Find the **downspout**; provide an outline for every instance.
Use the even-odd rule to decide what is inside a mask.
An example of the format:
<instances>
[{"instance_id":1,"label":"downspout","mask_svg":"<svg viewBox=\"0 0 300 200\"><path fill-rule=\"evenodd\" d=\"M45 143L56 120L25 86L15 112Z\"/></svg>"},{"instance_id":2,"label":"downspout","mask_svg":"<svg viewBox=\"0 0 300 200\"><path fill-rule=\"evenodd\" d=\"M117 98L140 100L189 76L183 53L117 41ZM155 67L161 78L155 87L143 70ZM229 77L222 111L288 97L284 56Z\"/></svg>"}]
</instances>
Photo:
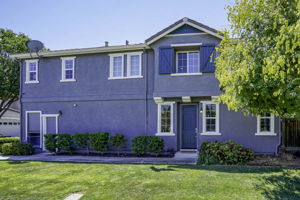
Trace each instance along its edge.
<instances>
[{"instance_id":1,"label":"downspout","mask_svg":"<svg viewBox=\"0 0 300 200\"><path fill-rule=\"evenodd\" d=\"M279 154L280 147L281 145L281 140L282 142L281 138L281 134L282 136L281 131L282 133L281 128L281 119L279 116L279 129L278 133L279 131L278 136L278 142L276 146L276 151L275 155L278 156Z\"/></svg>"},{"instance_id":2,"label":"downspout","mask_svg":"<svg viewBox=\"0 0 300 200\"><path fill-rule=\"evenodd\" d=\"M20 110L20 136L21 142L25 142L27 139L22 137L24 137L24 134L21 133L23 133L22 129L23 131L23 119L22 115L23 117L22 102L21 103L22 95L22 73L23 73L22 69L22 65L23 63L22 60L18 61L20 66L19 79L19 94Z\"/></svg>"},{"instance_id":3,"label":"downspout","mask_svg":"<svg viewBox=\"0 0 300 200\"><path fill-rule=\"evenodd\" d=\"M147 74L148 69L147 64L148 66L148 53L147 55L146 51L144 47L143 52L145 56L144 66L145 82L145 95L144 93L145 97L145 135L148 136L148 103L147 99L148 91L148 72Z\"/></svg>"}]
</instances>

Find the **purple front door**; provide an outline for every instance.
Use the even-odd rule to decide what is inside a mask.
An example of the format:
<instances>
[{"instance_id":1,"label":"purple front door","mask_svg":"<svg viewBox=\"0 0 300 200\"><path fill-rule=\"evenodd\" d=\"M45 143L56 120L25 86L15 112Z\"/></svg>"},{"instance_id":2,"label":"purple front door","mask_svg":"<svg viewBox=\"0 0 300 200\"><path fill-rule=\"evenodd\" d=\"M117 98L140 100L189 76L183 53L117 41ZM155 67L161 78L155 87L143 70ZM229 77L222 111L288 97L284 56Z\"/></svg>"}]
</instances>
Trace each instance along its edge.
<instances>
[{"instance_id":1,"label":"purple front door","mask_svg":"<svg viewBox=\"0 0 300 200\"><path fill-rule=\"evenodd\" d=\"M197 105L182 105L182 109L181 118L182 122L181 123L181 148L184 149L196 149L197 147L197 139L196 135L197 129Z\"/></svg>"}]
</instances>

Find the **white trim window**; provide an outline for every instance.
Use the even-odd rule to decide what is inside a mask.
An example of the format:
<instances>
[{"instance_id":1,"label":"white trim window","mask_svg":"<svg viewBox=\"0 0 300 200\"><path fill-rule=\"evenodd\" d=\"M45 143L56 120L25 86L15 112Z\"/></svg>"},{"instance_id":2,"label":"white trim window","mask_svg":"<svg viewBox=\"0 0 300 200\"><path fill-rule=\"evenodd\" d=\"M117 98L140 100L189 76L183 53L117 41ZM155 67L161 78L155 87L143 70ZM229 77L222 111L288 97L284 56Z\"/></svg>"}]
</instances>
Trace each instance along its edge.
<instances>
[{"instance_id":1,"label":"white trim window","mask_svg":"<svg viewBox=\"0 0 300 200\"><path fill-rule=\"evenodd\" d=\"M256 131L255 135L260 136L276 136L276 133L274 132L275 126L275 118L273 114L267 113L265 113L257 117L257 133Z\"/></svg>"},{"instance_id":2,"label":"white trim window","mask_svg":"<svg viewBox=\"0 0 300 200\"><path fill-rule=\"evenodd\" d=\"M127 77L138 77L142 78L141 71L142 67L142 52L136 52L132 53L127 53Z\"/></svg>"},{"instance_id":3,"label":"white trim window","mask_svg":"<svg viewBox=\"0 0 300 200\"><path fill-rule=\"evenodd\" d=\"M76 81L75 76L75 58L77 57L63 57L61 58L62 62L62 76L60 82L71 82Z\"/></svg>"},{"instance_id":4,"label":"white trim window","mask_svg":"<svg viewBox=\"0 0 300 200\"><path fill-rule=\"evenodd\" d=\"M110 54L110 78L119 78L124 76L124 54Z\"/></svg>"},{"instance_id":5,"label":"white trim window","mask_svg":"<svg viewBox=\"0 0 300 200\"><path fill-rule=\"evenodd\" d=\"M176 73L181 74L195 74L200 73L200 55L199 51L180 51L176 52Z\"/></svg>"},{"instance_id":6,"label":"white trim window","mask_svg":"<svg viewBox=\"0 0 300 200\"><path fill-rule=\"evenodd\" d=\"M158 116L157 131L156 135L159 136L173 136L175 135L173 131L173 106L174 102L167 102L163 103L159 103L158 106Z\"/></svg>"},{"instance_id":7,"label":"white trim window","mask_svg":"<svg viewBox=\"0 0 300 200\"><path fill-rule=\"evenodd\" d=\"M202 102L203 106L203 123L202 131L201 135L221 135L221 133L219 131L219 104L211 101L204 101Z\"/></svg>"},{"instance_id":8,"label":"white trim window","mask_svg":"<svg viewBox=\"0 0 300 200\"><path fill-rule=\"evenodd\" d=\"M24 61L26 62L26 80L25 82L26 84L31 83L39 83L38 76L38 60L36 59L34 60L28 60Z\"/></svg>"}]
</instances>

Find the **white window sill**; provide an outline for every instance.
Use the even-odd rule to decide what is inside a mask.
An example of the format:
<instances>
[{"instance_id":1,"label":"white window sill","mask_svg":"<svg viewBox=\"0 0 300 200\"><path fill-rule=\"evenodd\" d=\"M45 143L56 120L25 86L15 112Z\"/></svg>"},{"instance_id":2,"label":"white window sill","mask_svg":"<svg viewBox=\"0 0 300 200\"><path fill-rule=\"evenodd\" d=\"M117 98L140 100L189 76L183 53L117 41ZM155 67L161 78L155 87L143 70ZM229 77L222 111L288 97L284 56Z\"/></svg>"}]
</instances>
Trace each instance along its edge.
<instances>
[{"instance_id":1,"label":"white window sill","mask_svg":"<svg viewBox=\"0 0 300 200\"><path fill-rule=\"evenodd\" d=\"M259 132L254 134L256 135L254 136L277 136L277 134L272 132Z\"/></svg>"},{"instance_id":2,"label":"white window sill","mask_svg":"<svg viewBox=\"0 0 300 200\"><path fill-rule=\"evenodd\" d=\"M200 135L207 136L221 136L221 133L217 132L203 132L205 133L200 133Z\"/></svg>"},{"instance_id":3,"label":"white window sill","mask_svg":"<svg viewBox=\"0 0 300 200\"><path fill-rule=\"evenodd\" d=\"M157 133L154 135L159 136L175 136L175 133Z\"/></svg>"},{"instance_id":4,"label":"white window sill","mask_svg":"<svg viewBox=\"0 0 300 200\"><path fill-rule=\"evenodd\" d=\"M76 82L76 79L63 79L65 80L60 80L60 82Z\"/></svg>"},{"instance_id":5,"label":"white window sill","mask_svg":"<svg viewBox=\"0 0 300 200\"><path fill-rule=\"evenodd\" d=\"M198 75L198 76L203 74L201 73L172 73L171 76L194 76Z\"/></svg>"},{"instance_id":6,"label":"white window sill","mask_svg":"<svg viewBox=\"0 0 300 200\"><path fill-rule=\"evenodd\" d=\"M130 76L126 77L109 77L108 80L112 80L125 79L136 79L143 78L143 76Z\"/></svg>"},{"instance_id":7,"label":"white window sill","mask_svg":"<svg viewBox=\"0 0 300 200\"><path fill-rule=\"evenodd\" d=\"M26 81L25 84L34 84L39 83L39 81Z\"/></svg>"}]
</instances>

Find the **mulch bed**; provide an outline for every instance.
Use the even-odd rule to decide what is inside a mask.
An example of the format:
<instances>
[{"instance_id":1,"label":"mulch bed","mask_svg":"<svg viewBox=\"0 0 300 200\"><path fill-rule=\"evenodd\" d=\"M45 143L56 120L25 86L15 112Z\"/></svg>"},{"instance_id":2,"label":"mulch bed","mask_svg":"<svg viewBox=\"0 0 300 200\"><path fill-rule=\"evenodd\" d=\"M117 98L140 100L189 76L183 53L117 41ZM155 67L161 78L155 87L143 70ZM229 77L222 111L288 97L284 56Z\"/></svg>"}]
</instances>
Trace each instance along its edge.
<instances>
[{"instance_id":1,"label":"mulch bed","mask_svg":"<svg viewBox=\"0 0 300 200\"><path fill-rule=\"evenodd\" d=\"M300 168L300 158L297 154L287 153L283 153L278 156L272 155L257 155L254 161L251 161L247 163L247 165L260 166L274 166L289 167Z\"/></svg>"}]
</instances>

